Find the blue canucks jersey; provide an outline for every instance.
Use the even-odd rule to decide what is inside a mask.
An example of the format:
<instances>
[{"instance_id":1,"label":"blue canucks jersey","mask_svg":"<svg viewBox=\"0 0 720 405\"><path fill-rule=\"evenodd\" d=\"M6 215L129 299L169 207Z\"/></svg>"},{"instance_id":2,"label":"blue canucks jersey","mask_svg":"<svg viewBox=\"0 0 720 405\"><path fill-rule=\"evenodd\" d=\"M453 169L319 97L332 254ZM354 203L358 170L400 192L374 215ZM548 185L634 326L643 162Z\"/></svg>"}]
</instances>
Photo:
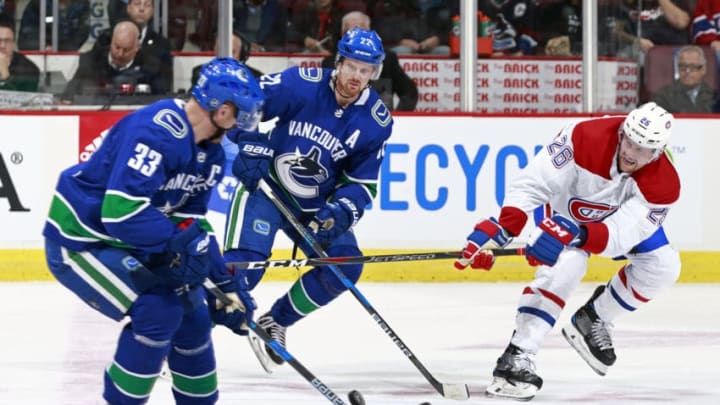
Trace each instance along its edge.
<instances>
[{"instance_id":1,"label":"blue canucks jersey","mask_svg":"<svg viewBox=\"0 0 720 405\"><path fill-rule=\"evenodd\" d=\"M282 72L263 76L259 81L266 97L263 113L264 121L278 117L275 127L270 134L269 143L275 152L271 173L274 188L279 185L285 198L305 212L317 211L336 190L344 196L352 199L361 209L371 202L377 192L377 181L385 144L391 134L393 122L390 112L375 91L369 88L363 90L355 102L344 108L337 103L333 89L332 69L292 67Z\"/></svg>"},{"instance_id":2,"label":"blue canucks jersey","mask_svg":"<svg viewBox=\"0 0 720 405\"><path fill-rule=\"evenodd\" d=\"M70 167L61 173L43 232L44 236L71 250L79 251L103 243L134 249L149 253L159 253L165 250L167 241L180 230L174 224L187 218L198 218L206 228L210 228L204 217L213 186L222 179L225 157L222 147L218 144L206 143L199 146L194 142L194 132L184 109L184 101L167 99L145 107L126 116L109 131L99 148L88 161Z\"/></svg>"}]
</instances>

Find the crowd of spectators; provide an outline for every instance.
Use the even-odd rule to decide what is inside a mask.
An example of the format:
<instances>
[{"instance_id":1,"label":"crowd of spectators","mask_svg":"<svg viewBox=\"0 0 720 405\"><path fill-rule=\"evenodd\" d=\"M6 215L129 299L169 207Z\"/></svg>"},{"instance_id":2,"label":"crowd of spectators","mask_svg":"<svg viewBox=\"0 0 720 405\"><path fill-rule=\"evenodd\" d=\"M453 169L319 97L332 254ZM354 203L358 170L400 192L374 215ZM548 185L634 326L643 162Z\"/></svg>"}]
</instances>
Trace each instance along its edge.
<instances>
[{"instance_id":1,"label":"crowd of spectators","mask_svg":"<svg viewBox=\"0 0 720 405\"><path fill-rule=\"evenodd\" d=\"M114 75L127 76L126 70L172 74L172 52L186 50L213 51L216 45L217 1L174 0L168 11L168 39L155 31L153 23L158 5L152 0L106 0L107 29L96 31L90 22L91 0L58 0L57 48L52 48L52 0L47 1L45 43L40 45L40 0L0 0L0 17L14 24L14 57L0 56L0 75L7 76L9 58L17 66L22 56L15 50L52 50L81 52L81 69L99 78L96 88L116 81ZM453 17L459 14L459 0L232 0L232 29L247 55L263 52L296 52L326 55L325 66L331 66L337 40L348 27L342 25L346 15L365 16L382 38L392 66L384 68L387 94L394 94L394 107L401 110L412 109L417 101L417 88L408 85L408 79L397 62L397 56L415 54L448 56ZM598 56L629 58L644 63L644 56L653 46L672 46L697 45L714 49L720 63L720 2L711 0L598 0ZM493 40L493 56L579 56L582 52L582 0L478 0L478 10L490 20L489 32ZM139 32L139 49L121 48L114 46L115 27L124 22L134 23ZM691 72L676 70L675 87L687 85L681 80ZM150 92L164 91L172 88L154 80ZM78 80L71 78L66 96L72 93ZM116 64L120 55L124 53L126 66ZM703 75L718 75L715 71L705 71ZM679 52L671 63L678 65ZM91 73L85 63L94 68Z\"/></svg>"}]
</instances>

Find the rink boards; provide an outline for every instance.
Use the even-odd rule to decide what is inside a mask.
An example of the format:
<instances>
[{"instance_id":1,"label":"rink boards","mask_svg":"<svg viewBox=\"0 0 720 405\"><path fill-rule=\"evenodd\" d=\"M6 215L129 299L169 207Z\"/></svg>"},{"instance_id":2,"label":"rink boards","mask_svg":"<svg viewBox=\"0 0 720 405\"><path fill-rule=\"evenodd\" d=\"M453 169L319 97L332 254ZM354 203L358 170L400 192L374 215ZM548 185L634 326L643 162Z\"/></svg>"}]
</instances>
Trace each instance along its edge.
<instances>
[{"instance_id":1,"label":"rink boards","mask_svg":"<svg viewBox=\"0 0 720 405\"><path fill-rule=\"evenodd\" d=\"M386 149L378 196L355 230L365 254L459 250L475 222L481 218L497 214L509 180L564 126L585 116L562 117L552 116L530 117L444 115L440 116L396 116L393 135ZM125 113L109 112L0 113L0 127L3 131L0 147L0 280L40 280L50 278L43 256L41 231L58 172L81 159L86 159L100 144L102 130ZM683 263L682 281L720 281L720 236L717 231L720 219L714 211L719 195L715 173L720 173L720 160L714 155L720 145L720 120L709 118L679 118L675 124L672 150L683 185L681 197L664 224L672 244L681 252ZM533 271L520 257L498 258L493 271L455 271L450 260L439 261L367 265L363 275L363 280L392 281L516 281L532 279ZM217 231L223 229L223 213L236 182L228 175L216 189L211 206L211 221ZM622 262L592 257L586 280L606 280L622 266ZM273 279L295 279L299 275L296 269L274 269L266 277ZM291 245L286 239L279 239L273 259L288 258Z\"/></svg>"},{"instance_id":2,"label":"rink boards","mask_svg":"<svg viewBox=\"0 0 720 405\"><path fill-rule=\"evenodd\" d=\"M523 257L503 257L497 259L491 272L469 269L462 271L455 270L450 260L398 263L370 264L364 266L361 281L396 282L457 282L461 281L480 282L529 281L533 279L534 269L527 265ZM0 281L15 281L48 280L54 279L46 267L43 250L0 250ZM720 282L720 254L716 252L681 252L683 267L679 282ZM591 257L589 267L584 280L590 282L606 282L627 262ZM267 271L264 280L283 281L295 280L309 267L299 268L274 268ZM409 251L367 250L363 252L368 255L408 253ZM287 259L291 257L290 250L274 251L273 259Z\"/></svg>"}]
</instances>

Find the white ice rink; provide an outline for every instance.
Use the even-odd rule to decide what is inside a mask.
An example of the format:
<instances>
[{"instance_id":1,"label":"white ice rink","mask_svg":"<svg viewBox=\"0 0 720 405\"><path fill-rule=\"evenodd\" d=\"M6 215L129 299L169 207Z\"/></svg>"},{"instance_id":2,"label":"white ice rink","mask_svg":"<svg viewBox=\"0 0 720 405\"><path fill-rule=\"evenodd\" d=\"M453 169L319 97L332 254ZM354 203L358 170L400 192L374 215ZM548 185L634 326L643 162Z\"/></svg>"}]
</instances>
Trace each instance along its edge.
<instances>
[{"instance_id":1,"label":"white ice rink","mask_svg":"<svg viewBox=\"0 0 720 405\"><path fill-rule=\"evenodd\" d=\"M604 378L596 375L564 341L559 331L574 310L588 298L596 285L582 284L568 302L566 312L548 337L537 359L538 371L546 383L532 404L720 404L720 284L680 284L639 310L615 323L614 340L618 361ZM101 405L102 373L113 352L120 326L91 310L56 282L0 283L0 404L67 405ZM495 283L359 283L360 290L423 363L441 382L470 384L470 404L509 403L483 397L495 362L507 343L514 326L515 307L524 284ZM462 403L441 398L348 292L330 306L316 312L288 331L288 350L313 373L347 401L346 394L354 388L362 392L368 405L396 405L429 402L434 405ZM289 366L284 366L271 375L264 374L245 340L220 327L214 331L217 354L221 404L264 405L320 405L329 403ZM262 312L290 285L284 282L261 283L255 295ZM168 381L157 382L149 405L173 404Z\"/></svg>"}]
</instances>

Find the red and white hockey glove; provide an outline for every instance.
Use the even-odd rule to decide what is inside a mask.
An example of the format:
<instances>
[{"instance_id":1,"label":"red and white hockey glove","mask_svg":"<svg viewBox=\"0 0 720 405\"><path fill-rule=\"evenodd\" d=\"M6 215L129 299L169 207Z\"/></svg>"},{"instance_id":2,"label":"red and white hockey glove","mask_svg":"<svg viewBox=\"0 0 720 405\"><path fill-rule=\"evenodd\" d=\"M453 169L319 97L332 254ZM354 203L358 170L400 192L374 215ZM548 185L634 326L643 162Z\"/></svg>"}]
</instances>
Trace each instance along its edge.
<instances>
[{"instance_id":1,"label":"red and white hockey glove","mask_svg":"<svg viewBox=\"0 0 720 405\"><path fill-rule=\"evenodd\" d=\"M468 236L466 244L462 252L462 257L454 262L455 269L462 270L469 266L474 269L479 269L490 270L494 263L495 258L491 251L486 249L501 248L506 246L512 241L512 237L500 226L495 218L489 218L476 224L473 232Z\"/></svg>"}]
</instances>

